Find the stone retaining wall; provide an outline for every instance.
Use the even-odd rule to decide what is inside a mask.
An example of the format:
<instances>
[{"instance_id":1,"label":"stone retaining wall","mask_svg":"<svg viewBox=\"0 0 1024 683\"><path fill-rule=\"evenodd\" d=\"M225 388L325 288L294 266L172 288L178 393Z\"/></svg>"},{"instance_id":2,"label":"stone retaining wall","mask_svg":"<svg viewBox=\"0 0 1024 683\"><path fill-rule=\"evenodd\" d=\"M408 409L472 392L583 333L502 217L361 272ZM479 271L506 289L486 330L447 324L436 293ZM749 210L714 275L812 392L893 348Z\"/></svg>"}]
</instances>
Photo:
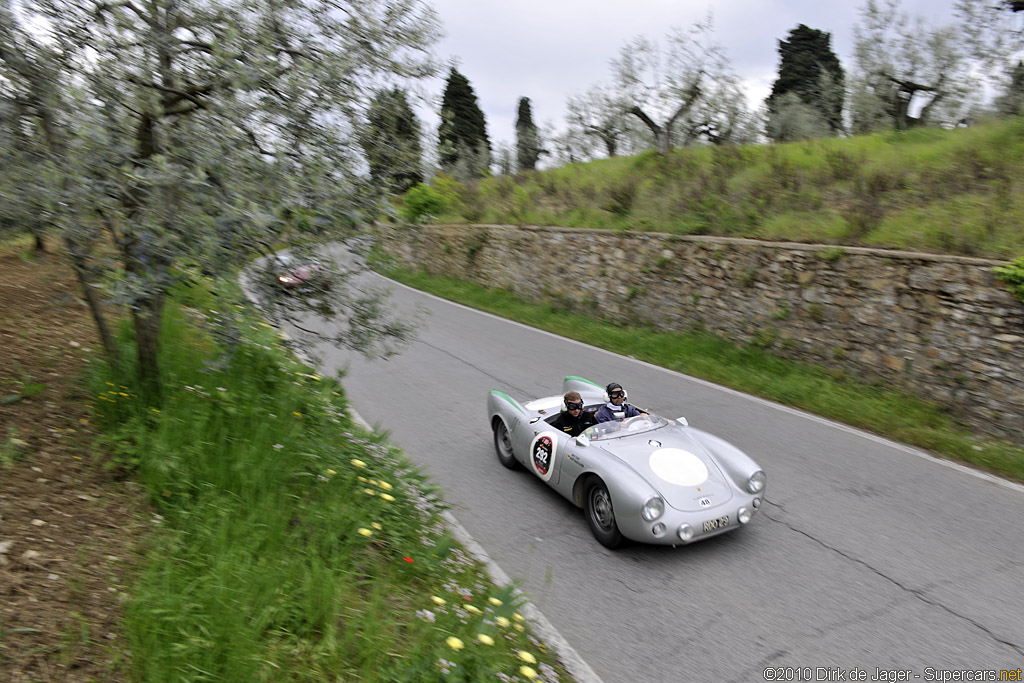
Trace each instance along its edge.
<instances>
[{"instance_id":1,"label":"stone retaining wall","mask_svg":"<svg viewBox=\"0 0 1024 683\"><path fill-rule=\"evenodd\" d=\"M993 278L992 269L1000 261L874 249L765 242L743 239L542 227L433 225L420 227L381 226L383 248L405 266L503 288L534 301L559 303L576 310L673 331L699 327L739 343L758 344L781 356L823 364L868 380L899 386L944 405L981 432L1024 443L1024 307Z\"/></svg>"}]
</instances>

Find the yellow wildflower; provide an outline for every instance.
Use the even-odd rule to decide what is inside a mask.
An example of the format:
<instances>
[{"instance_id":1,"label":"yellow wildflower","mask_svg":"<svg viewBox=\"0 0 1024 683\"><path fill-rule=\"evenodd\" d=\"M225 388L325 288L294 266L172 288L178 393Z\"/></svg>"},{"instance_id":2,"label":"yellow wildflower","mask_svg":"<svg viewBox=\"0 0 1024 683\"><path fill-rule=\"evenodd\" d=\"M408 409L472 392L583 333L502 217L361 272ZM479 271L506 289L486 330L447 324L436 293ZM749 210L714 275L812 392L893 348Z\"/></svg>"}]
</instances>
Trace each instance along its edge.
<instances>
[{"instance_id":1,"label":"yellow wildflower","mask_svg":"<svg viewBox=\"0 0 1024 683\"><path fill-rule=\"evenodd\" d=\"M464 609L467 611L478 615L483 613L478 608L470 604L466 604L468 605L464 605Z\"/></svg>"},{"instance_id":2,"label":"yellow wildflower","mask_svg":"<svg viewBox=\"0 0 1024 683\"><path fill-rule=\"evenodd\" d=\"M506 617L500 616L495 618L495 620L498 625L505 628L509 627L510 621Z\"/></svg>"},{"instance_id":3,"label":"yellow wildflower","mask_svg":"<svg viewBox=\"0 0 1024 683\"><path fill-rule=\"evenodd\" d=\"M371 536L374 533L369 529L363 528L359 528L357 532L361 535L367 537Z\"/></svg>"},{"instance_id":4,"label":"yellow wildflower","mask_svg":"<svg viewBox=\"0 0 1024 683\"><path fill-rule=\"evenodd\" d=\"M383 529L382 525L379 523L375 522L370 525L375 529L379 531L382 531Z\"/></svg>"},{"instance_id":5,"label":"yellow wildflower","mask_svg":"<svg viewBox=\"0 0 1024 683\"><path fill-rule=\"evenodd\" d=\"M328 469L325 471L328 476L334 476L336 473L336 471L332 469Z\"/></svg>"},{"instance_id":6,"label":"yellow wildflower","mask_svg":"<svg viewBox=\"0 0 1024 683\"><path fill-rule=\"evenodd\" d=\"M477 637L478 641L486 645L493 645L495 641L488 635L480 633Z\"/></svg>"},{"instance_id":7,"label":"yellow wildflower","mask_svg":"<svg viewBox=\"0 0 1024 683\"><path fill-rule=\"evenodd\" d=\"M446 604L446 602L443 598L436 596L432 596L431 599L434 603L438 605L442 605Z\"/></svg>"},{"instance_id":8,"label":"yellow wildflower","mask_svg":"<svg viewBox=\"0 0 1024 683\"><path fill-rule=\"evenodd\" d=\"M363 490L364 493L370 496L372 496L376 495L374 491L371 489L367 488Z\"/></svg>"},{"instance_id":9,"label":"yellow wildflower","mask_svg":"<svg viewBox=\"0 0 1024 683\"><path fill-rule=\"evenodd\" d=\"M518 622L523 622L524 618L518 613L514 613L513 615L513 619Z\"/></svg>"},{"instance_id":10,"label":"yellow wildflower","mask_svg":"<svg viewBox=\"0 0 1024 683\"><path fill-rule=\"evenodd\" d=\"M495 606L500 606L504 603L501 600L494 597L489 597L491 598L488 598L489 603Z\"/></svg>"},{"instance_id":11,"label":"yellow wildflower","mask_svg":"<svg viewBox=\"0 0 1024 683\"><path fill-rule=\"evenodd\" d=\"M518 655L521 660L530 664L536 664L536 658L530 653L525 651L519 650Z\"/></svg>"},{"instance_id":12,"label":"yellow wildflower","mask_svg":"<svg viewBox=\"0 0 1024 683\"><path fill-rule=\"evenodd\" d=\"M521 624L519 624L518 623L513 625L513 627L516 631L520 632L524 632L525 630L524 626Z\"/></svg>"},{"instance_id":13,"label":"yellow wildflower","mask_svg":"<svg viewBox=\"0 0 1024 683\"><path fill-rule=\"evenodd\" d=\"M537 673L532 667L524 665L520 667L520 674L525 678L532 680L537 678Z\"/></svg>"},{"instance_id":14,"label":"yellow wildflower","mask_svg":"<svg viewBox=\"0 0 1024 683\"><path fill-rule=\"evenodd\" d=\"M301 413L296 411L292 411L292 414L297 418L302 418L302 414Z\"/></svg>"},{"instance_id":15,"label":"yellow wildflower","mask_svg":"<svg viewBox=\"0 0 1024 683\"><path fill-rule=\"evenodd\" d=\"M379 483L378 481L378 486L386 491L391 491L394 487L389 483L385 481L380 481Z\"/></svg>"},{"instance_id":16,"label":"yellow wildflower","mask_svg":"<svg viewBox=\"0 0 1024 683\"><path fill-rule=\"evenodd\" d=\"M389 494L385 493L383 493L379 495L382 499L388 502L394 502L395 498Z\"/></svg>"},{"instance_id":17,"label":"yellow wildflower","mask_svg":"<svg viewBox=\"0 0 1024 683\"><path fill-rule=\"evenodd\" d=\"M446 642L452 649L457 651L463 649L464 645L462 640L454 636L449 636L446 640Z\"/></svg>"},{"instance_id":18,"label":"yellow wildflower","mask_svg":"<svg viewBox=\"0 0 1024 683\"><path fill-rule=\"evenodd\" d=\"M350 461L353 466L359 468L364 468L366 467L366 463L364 461L357 459L353 459Z\"/></svg>"}]
</instances>

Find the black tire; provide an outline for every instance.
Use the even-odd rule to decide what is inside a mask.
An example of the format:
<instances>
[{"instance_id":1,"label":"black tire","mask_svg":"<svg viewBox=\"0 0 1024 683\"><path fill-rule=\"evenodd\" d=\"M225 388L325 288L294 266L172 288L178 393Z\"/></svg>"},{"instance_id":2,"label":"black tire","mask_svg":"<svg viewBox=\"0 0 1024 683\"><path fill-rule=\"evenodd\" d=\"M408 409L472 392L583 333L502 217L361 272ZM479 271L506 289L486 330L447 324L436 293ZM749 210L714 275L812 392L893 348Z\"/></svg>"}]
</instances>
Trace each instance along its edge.
<instances>
[{"instance_id":1,"label":"black tire","mask_svg":"<svg viewBox=\"0 0 1024 683\"><path fill-rule=\"evenodd\" d=\"M502 465L509 469L516 469L518 462L515 457L512 446L511 438L505 423L500 419L496 419L493 426L494 430L494 443L497 456Z\"/></svg>"},{"instance_id":2,"label":"black tire","mask_svg":"<svg viewBox=\"0 0 1024 683\"><path fill-rule=\"evenodd\" d=\"M616 524L610 495L606 486L600 479L595 478L587 484L584 499L584 508L588 524L595 538L604 546L610 549L615 549L621 545L623 538Z\"/></svg>"}]
</instances>

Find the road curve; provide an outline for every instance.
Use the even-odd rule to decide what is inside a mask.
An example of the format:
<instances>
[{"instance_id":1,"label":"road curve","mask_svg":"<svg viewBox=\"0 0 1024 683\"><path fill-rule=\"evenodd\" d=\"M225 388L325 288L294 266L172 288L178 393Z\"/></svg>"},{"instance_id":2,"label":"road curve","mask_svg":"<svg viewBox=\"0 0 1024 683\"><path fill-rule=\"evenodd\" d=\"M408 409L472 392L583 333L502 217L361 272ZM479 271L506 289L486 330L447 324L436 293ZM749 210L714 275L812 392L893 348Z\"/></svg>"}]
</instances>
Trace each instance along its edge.
<instances>
[{"instance_id":1,"label":"road curve","mask_svg":"<svg viewBox=\"0 0 1024 683\"><path fill-rule=\"evenodd\" d=\"M955 680L950 672L1016 670L1024 665L1024 487L927 457L920 452L853 429L629 358L627 349L616 355L391 284L396 310L429 309L417 340L397 358L372 361L342 350L319 348L324 372L346 368L344 384L351 403L368 422L380 428L440 485L458 520L508 575L522 580L522 589L605 683L636 681L852 680L862 672L866 680ZM626 385L632 402L667 417L686 416L691 425L723 437L750 453L768 473L767 502L749 527L687 547L672 548L631 545L612 553L593 540L582 513L523 470L509 471L497 462L485 413L486 392L497 387L519 400L559 393L562 377L571 374Z\"/></svg>"}]
</instances>

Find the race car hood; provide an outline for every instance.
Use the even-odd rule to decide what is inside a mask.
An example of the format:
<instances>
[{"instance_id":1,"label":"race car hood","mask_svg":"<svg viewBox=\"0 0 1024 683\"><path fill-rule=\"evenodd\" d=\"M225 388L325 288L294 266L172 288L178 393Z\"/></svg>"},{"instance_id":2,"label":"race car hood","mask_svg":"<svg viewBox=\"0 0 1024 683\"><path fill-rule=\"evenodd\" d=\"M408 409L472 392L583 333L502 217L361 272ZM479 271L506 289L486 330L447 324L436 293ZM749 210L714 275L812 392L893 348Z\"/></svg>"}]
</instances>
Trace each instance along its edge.
<instances>
[{"instance_id":1,"label":"race car hood","mask_svg":"<svg viewBox=\"0 0 1024 683\"><path fill-rule=\"evenodd\" d=\"M626 463L648 482L665 500L668 505L679 511L696 512L712 508L727 502L732 498L732 486L711 455L698 441L683 428L667 428L614 440L601 444L604 449Z\"/></svg>"}]
</instances>

